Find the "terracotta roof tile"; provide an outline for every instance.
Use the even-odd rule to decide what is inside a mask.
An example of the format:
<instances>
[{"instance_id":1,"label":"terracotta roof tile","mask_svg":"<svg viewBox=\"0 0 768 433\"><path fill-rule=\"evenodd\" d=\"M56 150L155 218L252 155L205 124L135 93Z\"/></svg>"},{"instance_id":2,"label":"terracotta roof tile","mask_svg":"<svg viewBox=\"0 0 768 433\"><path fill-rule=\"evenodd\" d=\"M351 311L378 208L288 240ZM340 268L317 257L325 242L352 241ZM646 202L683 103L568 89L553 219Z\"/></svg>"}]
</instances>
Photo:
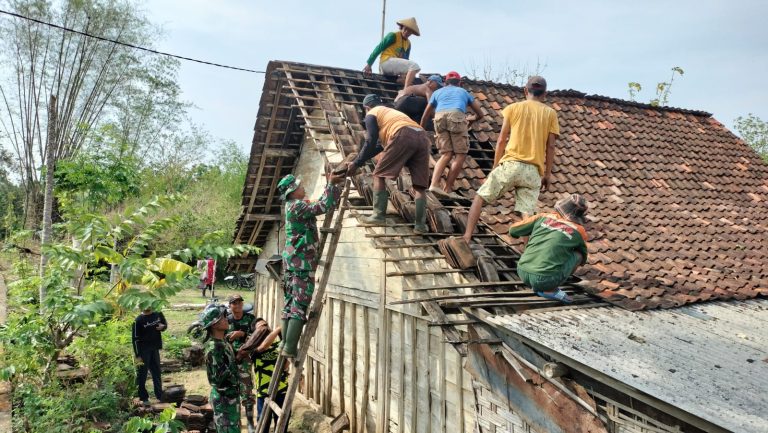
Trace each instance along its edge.
<instances>
[{"instance_id":1,"label":"terracotta roof tile","mask_svg":"<svg viewBox=\"0 0 768 433\"><path fill-rule=\"evenodd\" d=\"M718 299L745 299L768 293L768 166L740 140L709 114L699 111L657 107L569 90L550 91L547 103L558 112L561 130L550 189L539 197L540 209L549 211L556 200L566 192L581 192L590 202L589 223L585 226L591 238L589 263L576 273L591 283L588 291L626 309L669 308L695 302ZM458 192L471 199L492 167L494 147L502 121L500 110L511 103L523 100L522 89L514 86L465 80L464 86L471 90L486 114L482 120L471 125L471 146L464 172L457 182ZM509 193L494 205L486 206L480 219L501 235L517 217L514 213L514 194ZM345 73L352 79L365 82L360 72L318 67L336 74ZM257 123L269 115L270 106L262 104ZM347 92L365 93L365 86L346 88ZM397 89L394 84L385 97L391 98ZM308 66L273 61L274 65ZM264 88L270 90L278 86L270 81Z\"/></svg>"}]
</instances>

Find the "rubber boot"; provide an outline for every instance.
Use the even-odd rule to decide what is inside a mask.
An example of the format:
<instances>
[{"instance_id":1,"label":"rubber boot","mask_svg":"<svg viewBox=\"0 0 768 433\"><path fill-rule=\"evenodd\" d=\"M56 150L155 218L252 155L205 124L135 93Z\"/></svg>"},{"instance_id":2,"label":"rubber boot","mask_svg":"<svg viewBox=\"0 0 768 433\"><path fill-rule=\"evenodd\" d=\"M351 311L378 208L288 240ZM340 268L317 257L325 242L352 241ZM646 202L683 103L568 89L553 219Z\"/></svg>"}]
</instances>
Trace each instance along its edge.
<instances>
[{"instance_id":1,"label":"rubber boot","mask_svg":"<svg viewBox=\"0 0 768 433\"><path fill-rule=\"evenodd\" d=\"M282 350L282 355L291 358L295 358L297 354L298 344L305 321L295 318L291 318L288 325L287 332L283 332L285 338Z\"/></svg>"},{"instance_id":2,"label":"rubber boot","mask_svg":"<svg viewBox=\"0 0 768 433\"><path fill-rule=\"evenodd\" d=\"M253 411L253 407L254 406L250 405L245 407L246 416L248 433L255 433L256 428L255 430Z\"/></svg>"},{"instance_id":3,"label":"rubber boot","mask_svg":"<svg viewBox=\"0 0 768 433\"><path fill-rule=\"evenodd\" d=\"M285 318L283 318L281 324L281 341L278 349L282 349L286 341L285 336L287 332L289 323L289 319Z\"/></svg>"},{"instance_id":4,"label":"rubber boot","mask_svg":"<svg viewBox=\"0 0 768 433\"><path fill-rule=\"evenodd\" d=\"M425 234L429 232L429 229L426 223L426 199L415 199L415 216L414 233L419 234Z\"/></svg>"},{"instance_id":5,"label":"rubber boot","mask_svg":"<svg viewBox=\"0 0 768 433\"><path fill-rule=\"evenodd\" d=\"M389 192L385 190L381 191L373 191L373 211L372 215L363 218L360 224L362 226L381 226L386 224L386 213L388 202Z\"/></svg>"}]
</instances>

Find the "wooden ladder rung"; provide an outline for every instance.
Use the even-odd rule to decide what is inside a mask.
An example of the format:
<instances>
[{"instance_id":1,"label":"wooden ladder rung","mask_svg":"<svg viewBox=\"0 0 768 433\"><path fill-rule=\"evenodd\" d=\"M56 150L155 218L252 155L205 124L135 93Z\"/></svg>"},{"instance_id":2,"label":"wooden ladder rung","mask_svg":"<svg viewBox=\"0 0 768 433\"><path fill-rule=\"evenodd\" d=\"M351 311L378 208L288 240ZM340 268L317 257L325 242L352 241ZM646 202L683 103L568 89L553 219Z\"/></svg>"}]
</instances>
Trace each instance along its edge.
<instances>
[{"instance_id":1,"label":"wooden ladder rung","mask_svg":"<svg viewBox=\"0 0 768 433\"><path fill-rule=\"evenodd\" d=\"M282 416L283 412L282 408L274 401L267 397L265 398L272 410L278 417Z\"/></svg>"}]
</instances>

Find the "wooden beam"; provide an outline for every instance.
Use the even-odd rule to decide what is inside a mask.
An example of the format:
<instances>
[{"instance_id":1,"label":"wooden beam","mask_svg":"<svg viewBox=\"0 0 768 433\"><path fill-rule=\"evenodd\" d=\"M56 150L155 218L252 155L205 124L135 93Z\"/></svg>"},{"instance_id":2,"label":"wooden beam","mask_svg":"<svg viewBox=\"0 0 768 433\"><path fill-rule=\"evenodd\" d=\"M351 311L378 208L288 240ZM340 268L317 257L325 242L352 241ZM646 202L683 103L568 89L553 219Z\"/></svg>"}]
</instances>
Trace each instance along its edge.
<instances>
[{"instance_id":1,"label":"wooden beam","mask_svg":"<svg viewBox=\"0 0 768 433\"><path fill-rule=\"evenodd\" d=\"M285 149L269 148L264 151L265 156L269 158L277 158L275 157L284 158L292 158L298 156L299 152L297 149Z\"/></svg>"},{"instance_id":2,"label":"wooden beam","mask_svg":"<svg viewBox=\"0 0 768 433\"><path fill-rule=\"evenodd\" d=\"M281 221L281 214L266 214L260 213L258 214L246 214L244 220L245 222L260 221Z\"/></svg>"},{"instance_id":3,"label":"wooden beam","mask_svg":"<svg viewBox=\"0 0 768 433\"><path fill-rule=\"evenodd\" d=\"M403 291L437 290L444 289L456 289L478 287L512 286L520 286L525 284L520 281L500 281L498 282L479 282L455 284L430 286L411 288L403 288Z\"/></svg>"}]
</instances>

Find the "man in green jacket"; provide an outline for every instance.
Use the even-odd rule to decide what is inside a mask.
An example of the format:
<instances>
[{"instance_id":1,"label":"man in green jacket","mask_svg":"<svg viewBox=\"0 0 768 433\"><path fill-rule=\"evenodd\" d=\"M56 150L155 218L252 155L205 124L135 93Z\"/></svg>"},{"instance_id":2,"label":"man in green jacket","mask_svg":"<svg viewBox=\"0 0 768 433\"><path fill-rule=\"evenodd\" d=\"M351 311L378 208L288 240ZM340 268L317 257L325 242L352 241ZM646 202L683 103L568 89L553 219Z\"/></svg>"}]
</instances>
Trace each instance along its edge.
<instances>
[{"instance_id":1,"label":"man in green jacket","mask_svg":"<svg viewBox=\"0 0 768 433\"><path fill-rule=\"evenodd\" d=\"M572 302L572 298L558 287L570 277L577 267L587 262L587 235L583 226L588 205L587 201L580 194L572 194L555 203L556 213L535 214L511 226L508 233L515 238L529 236L524 252L517 264L517 272L522 281L534 290L538 296L567 303Z\"/></svg>"},{"instance_id":2,"label":"man in green jacket","mask_svg":"<svg viewBox=\"0 0 768 433\"><path fill-rule=\"evenodd\" d=\"M253 332L255 328L257 319L252 313L243 311L244 301L241 295L237 294L232 294L228 300L231 313L226 317L229 324L226 340L230 342L234 351L237 352ZM249 433L254 432L254 415L253 411L255 403L255 399L253 393L253 378L251 372L251 363L247 359L242 361L238 361L238 366L240 382L241 402L245 409L246 417Z\"/></svg>"}]
</instances>

